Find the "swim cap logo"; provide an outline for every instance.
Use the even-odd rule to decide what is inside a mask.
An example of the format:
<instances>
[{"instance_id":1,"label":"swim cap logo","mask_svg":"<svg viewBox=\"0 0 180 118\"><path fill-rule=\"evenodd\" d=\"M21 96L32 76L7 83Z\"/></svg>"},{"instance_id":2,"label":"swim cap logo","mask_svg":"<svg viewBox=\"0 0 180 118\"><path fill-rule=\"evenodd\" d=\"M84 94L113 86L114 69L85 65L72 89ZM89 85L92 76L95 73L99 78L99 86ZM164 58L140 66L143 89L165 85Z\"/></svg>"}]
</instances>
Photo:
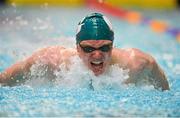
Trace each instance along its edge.
<instances>
[{"instance_id":1,"label":"swim cap logo","mask_svg":"<svg viewBox=\"0 0 180 118\"><path fill-rule=\"evenodd\" d=\"M84 25L84 22L83 24L79 24L76 32L78 34L81 30L82 25Z\"/></svg>"},{"instance_id":2,"label":"swim cap logo","mask_svg":"<svg viewBox=\"0 0 180 118\"><path fill-rule=\"evenodd\" d=\"M112 25L108 18L105 16L103 16L104 21L106 22L110 29L111 30L113 31Z\"/></svg>"},{"instance_id":3,"label":"swim cap logo","mask_svg":"<svg viewBox=\"0 0 180 118\"><path fill-rule=\"evenodd\" d=\"M82 25L84 25L84 23L81 23L84 21L85 17L79 22L76 33L77 35L81 30Z\"/></svg>"}]
</instances>

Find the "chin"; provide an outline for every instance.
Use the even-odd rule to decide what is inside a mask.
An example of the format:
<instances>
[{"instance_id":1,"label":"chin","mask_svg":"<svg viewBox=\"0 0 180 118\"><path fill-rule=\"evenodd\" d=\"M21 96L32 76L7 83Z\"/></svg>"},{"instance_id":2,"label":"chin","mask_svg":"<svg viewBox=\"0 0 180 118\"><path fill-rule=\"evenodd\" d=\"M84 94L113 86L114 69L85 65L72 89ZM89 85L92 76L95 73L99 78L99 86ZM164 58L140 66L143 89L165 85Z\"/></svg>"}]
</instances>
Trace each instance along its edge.
<instances>
[{"instance_id":1,"label":"chin","mask_svg":"<svg viewBox=\"0 0 180 118\"><path fill-rule=\"evenodd\" d=\"M105 67L97 69L98 68L92 68L91 66L91 69L93 72L95 76L97 76L102 75L105 71Z\"/></svg>"},{"instance_id":2,"label":"chin","mask_svg":"<svg viewBox=\"0 0 180 118\"><path fill-rule=\"evenodd\" d=\"M98 71L94 72L93 70L95 76L98 76L103 74L104 72L105 71L100 71L96 72Z\"/></svg>"}]
</instances>

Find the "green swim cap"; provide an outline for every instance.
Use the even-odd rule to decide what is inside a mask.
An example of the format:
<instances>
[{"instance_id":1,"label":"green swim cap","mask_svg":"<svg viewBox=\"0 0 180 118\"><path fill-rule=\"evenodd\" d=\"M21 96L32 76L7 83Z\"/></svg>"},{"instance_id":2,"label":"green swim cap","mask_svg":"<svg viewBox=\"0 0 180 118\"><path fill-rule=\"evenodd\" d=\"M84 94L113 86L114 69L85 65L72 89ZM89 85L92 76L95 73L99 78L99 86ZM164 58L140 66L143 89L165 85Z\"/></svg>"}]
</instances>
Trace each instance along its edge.
<instances>
[{"instance_id":1,"label":"green swim cap","mask_svg":"<svg viewBox=\"0 0 180 118\"><path fill-rule=\"evenodd\" d=\"M87 16L78 24L78 28L76 36L76 44L78 44L82 41L87 40L108 40L113 41L114 39L114 33L112 29L112 26L110 22L106 17L99 13L93 13Z\"/></svg>"}]
</instances>

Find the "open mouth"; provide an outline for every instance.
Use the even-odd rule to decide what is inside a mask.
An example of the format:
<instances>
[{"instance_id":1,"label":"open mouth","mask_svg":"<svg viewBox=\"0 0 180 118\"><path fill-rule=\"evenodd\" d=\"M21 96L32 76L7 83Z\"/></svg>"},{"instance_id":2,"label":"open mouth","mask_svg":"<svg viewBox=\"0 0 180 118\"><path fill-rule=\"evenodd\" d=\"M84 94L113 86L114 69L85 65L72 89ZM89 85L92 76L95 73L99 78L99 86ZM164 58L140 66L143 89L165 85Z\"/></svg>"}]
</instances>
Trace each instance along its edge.
<instances>
[{"instance_id":1,"label":"open mouth","mask_svg":"<svg viewBox=\"0 0 180 118\"><path fill-rule=\"evenodd\" d=\"M92 61L91 64L92 67L96 69L99 69L103 68L103 63L105 62L101 61Z\"/></svg>"}]
</instances>

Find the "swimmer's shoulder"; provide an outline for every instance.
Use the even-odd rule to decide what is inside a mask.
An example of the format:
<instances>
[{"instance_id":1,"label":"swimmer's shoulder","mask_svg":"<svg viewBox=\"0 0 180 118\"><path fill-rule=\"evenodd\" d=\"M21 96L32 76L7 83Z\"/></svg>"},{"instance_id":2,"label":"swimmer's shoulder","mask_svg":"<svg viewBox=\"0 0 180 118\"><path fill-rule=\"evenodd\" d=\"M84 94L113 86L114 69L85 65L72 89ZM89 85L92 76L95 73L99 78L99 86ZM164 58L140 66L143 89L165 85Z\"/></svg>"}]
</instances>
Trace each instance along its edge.
<instances>
[{"instance_id":1,"label":"swimmer's shoulder","mask_svg":"<svg viewBox=\"0 0 180 118\"><path fill-rule=\"evenodd\" d=\"M136 49L132 48L125 48L127 49L119 48L113 48L112 53L112 58L117 59L115 60L119 59L117 60L123 60L129 58L134 51Z\"/></svg>"},{"instance_id":2,"label":"swimmer's shoulder","mask_svg":"<svg viewBox=\"0 0 180 118\"><path fill-rule=\"evenodd\" d=\"M69 57L77 55L77 53L75 49L70 48L66 48L62 46L51 46L47 47L39 49L33 53L30 57L28 57L26 61L29 63L34 63L38 61L42 62L42 61L46 63L50 63L57 64L61 63L69 58Z\"/></svg>"},{"instance_id":3,"label":"swimmer's shoulder","mask_svg":"<svg viewBox=\"0 0 180 118\"><path fill-rule=\"evenodd\" d=\"M139 49L135 48L130 48L125 50L127 51L127 52L129 56L129 59L130 57L132 61L135 60L140 60L138 59L147 60L151 63L155 63L155 59L149 54Z\"/></svg>"},{"instance_id":4,"label":"swimmer's shoulder","mask_svg":"<svg viewBox=\"0 0 180 118\"><path fill-rule=\"evenodd\" d=\"M128 64L125 64L129 61L127 60L129 56L129 52L128 54L127 49L115 48L113 48L112 53L112 60L111 64L117 64L121 66L124 66Z\"/></svg>"},{"instance_id":5,"label":"swimmer's shoulder","mask_svg":"<svg viewBox=\"0 0 180 118\"><path fill-rule=\"evenodd\" d=\"M44 55L44 56L48 55L46 56L51 55L65 55L63 54L67 55L65 54L74 55L78 52L76 50L72 48L68 48L61 46L50 46L43 48L39 49L36 51L35 51L34 55Z\"/></svg>"},{"instance_id":6,"label":"swimmer's shoulder","mask_svg":"<svg viewBox=\"0 0 180 118\"><path fill-rule=\"evenodd\" d=\"M136 48L113 48L112 53L112 64L118 64L123 67L127 67L127 66L138 58L141 59L139 58L143 58L154 59L149 55Z\"/></svg>"},{"instance_id":7,"label":"swimmer's shoulder","mask_svg":"<svg viewBox=\"0 0 180 118\"><path fill-rule=\"evenodd\" d=\"M112 51L112 55L115 57L125 57L123 56L131 58L130 57L138 56L142 56L152 58L150 55L144 52L139 49L135 48L126 48L122 49L118 48L114 48Z\"/></svg>"}]
</instances>

